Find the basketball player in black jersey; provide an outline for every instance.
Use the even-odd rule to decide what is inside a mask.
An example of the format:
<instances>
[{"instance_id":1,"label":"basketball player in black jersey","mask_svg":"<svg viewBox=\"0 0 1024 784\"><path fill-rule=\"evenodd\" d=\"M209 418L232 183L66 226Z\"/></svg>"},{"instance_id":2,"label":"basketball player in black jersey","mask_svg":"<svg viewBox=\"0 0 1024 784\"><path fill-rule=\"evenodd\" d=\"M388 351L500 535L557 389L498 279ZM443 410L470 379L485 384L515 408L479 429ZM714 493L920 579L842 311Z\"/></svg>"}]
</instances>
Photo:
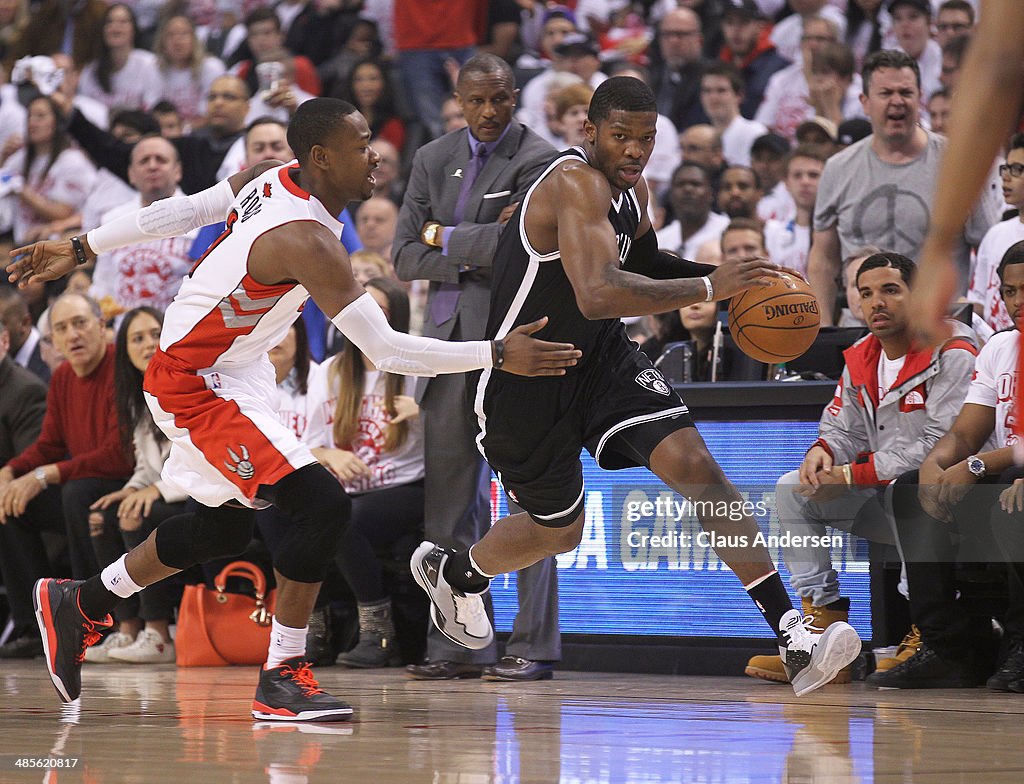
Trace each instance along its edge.
<instances>
[{"instance_id":1,"label":"basketball player in black jersey","mask_svg":"<svg viewBox=\"0 0 1024 784\"><path fill-rule=\"evenodd\" d=\"M580 542L585 520L581 448L586 447L604 469L646 466L674 490L709 509L738 509L743 500L709 453L680 397L627 337L619 317L662 313L697 302L724 299L768 281L779 269L761 259L737 260L712 268L659 252L647 213L648 193L642 174L653 148L657 115L654 95L641 80L614 76L599 87L591 100L584 144L559 154L528 192L501 237L495 259L488 338L497 338L545 313L551 318L539 337L572 343L584 353L580 363L560 378L521 379L485 370L478 381L475 405L482 429L477 441L509 496L527 512L504 518L468 551L452 552L425 541L412 557L413 574L432 600L431 616L443 634L470 648L484 647L494 636L480 597L494 575L522 569L544 558L574 549ZM753 517L706 516L700 522L721 543L716 554L734 570L779 638L780 652L798 696L825 684L860 652L860 639L849 624L833 624L820 634L808 627L793 606L764 546L731 546L738 542L754 542L758 529Z\"/></svg>"}]
</instances>

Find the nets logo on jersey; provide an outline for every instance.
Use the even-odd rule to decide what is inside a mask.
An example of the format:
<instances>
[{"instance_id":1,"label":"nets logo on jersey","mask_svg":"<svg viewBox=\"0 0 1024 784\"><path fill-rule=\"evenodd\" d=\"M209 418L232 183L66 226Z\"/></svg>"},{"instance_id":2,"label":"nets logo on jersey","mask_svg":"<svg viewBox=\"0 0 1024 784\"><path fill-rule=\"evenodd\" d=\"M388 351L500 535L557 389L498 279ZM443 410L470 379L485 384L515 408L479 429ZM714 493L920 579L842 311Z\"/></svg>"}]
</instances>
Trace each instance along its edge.
<instances>
[{"instance_id":1,"label":"nets logo on jersey","mask_svg":"<svg viewBox=\"0 0 1024 784\"><path fill-rule=\"evenodd\" d=\"M651 368L643 371L635 378L636 382L642 386L652 391L664 396L668 396L672 393L668 384L662 375L655 369Z\"/></svg>"}]
</instances>

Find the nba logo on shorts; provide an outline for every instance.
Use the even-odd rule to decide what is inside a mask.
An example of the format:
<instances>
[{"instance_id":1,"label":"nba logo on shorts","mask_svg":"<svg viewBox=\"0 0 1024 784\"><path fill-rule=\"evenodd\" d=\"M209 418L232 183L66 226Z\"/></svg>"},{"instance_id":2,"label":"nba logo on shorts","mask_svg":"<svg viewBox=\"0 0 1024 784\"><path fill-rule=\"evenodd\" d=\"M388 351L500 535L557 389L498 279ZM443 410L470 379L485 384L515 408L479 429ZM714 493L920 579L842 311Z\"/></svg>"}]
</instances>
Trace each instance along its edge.
<instances>
[{"instance_id":1,"label":"nba logo on shorts","mask_svg":"<svg viewBox=\"0 0 1024 784\"><path fill-rule=\"evenodd\" d=\"M651 368L643 371L635 378L636 382L642 386L664 396L669 396L671 392L670 388L662 375L655 369Z\"/></svg>"}]
</instances>

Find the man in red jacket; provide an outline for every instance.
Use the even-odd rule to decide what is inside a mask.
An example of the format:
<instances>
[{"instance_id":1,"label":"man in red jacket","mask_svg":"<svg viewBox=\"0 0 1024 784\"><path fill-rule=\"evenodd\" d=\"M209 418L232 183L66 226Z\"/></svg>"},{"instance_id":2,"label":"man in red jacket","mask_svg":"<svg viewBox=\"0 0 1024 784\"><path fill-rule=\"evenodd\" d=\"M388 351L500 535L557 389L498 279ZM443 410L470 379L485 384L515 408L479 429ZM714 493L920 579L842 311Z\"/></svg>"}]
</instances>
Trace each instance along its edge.
<instances>
[{"instance_id":1,"label":"man in red jacket","mask_svg":"<svg viewBox=\"0 0 1024 784\"><path fill-rule=\"evenodd\" d=\"M98 304L81 294L64 294L52 304L49 317L55 346L68 360L54 372L47 396L47 408L39 437L0 469L0 524L22 528L32 526L31 520L53 516L37 514L33 506L47 502L47 487L59 486L73 576L86 578L125 552L118 530L90 534L88 522L89 505L103 495L121 488L132 472L132 462L120 445L114 393L114 349L109 345ZM45 574L20 574L14 584L7 583L7 590L29 596L34 582Z\"/></svg>"}]
</instances>

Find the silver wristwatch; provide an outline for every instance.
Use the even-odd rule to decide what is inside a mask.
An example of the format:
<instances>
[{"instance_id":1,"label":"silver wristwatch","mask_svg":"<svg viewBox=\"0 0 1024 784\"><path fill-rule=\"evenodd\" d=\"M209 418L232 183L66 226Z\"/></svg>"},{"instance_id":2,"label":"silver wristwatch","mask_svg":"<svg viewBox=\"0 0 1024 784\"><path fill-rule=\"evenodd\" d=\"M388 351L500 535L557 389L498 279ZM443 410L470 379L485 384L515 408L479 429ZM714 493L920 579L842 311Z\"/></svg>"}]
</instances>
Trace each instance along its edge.
<instances>
[{"instance_id":1,"label":"silver wristwatch","mask_svg":"<svg viewBox=\"0 0 1024 784\"><path fill-rule=\"evenodd\" d=\"M986 473L986 466L983 460L978 455L971 455L966 460L966 465L971 474L980 479L984 477Z\"/></svg>"},{"instance_id":2,"label":"silver wristwatch","mask_svg":"<svg viewBox=\"0 0 1024 784\"><path fill-rule=\"evenodd\" d=\"M34 469L33 474L34 478L39 482L44 489L48 487L48 482L45 469L41 466Z\"/></svg>"}]
</instances>

